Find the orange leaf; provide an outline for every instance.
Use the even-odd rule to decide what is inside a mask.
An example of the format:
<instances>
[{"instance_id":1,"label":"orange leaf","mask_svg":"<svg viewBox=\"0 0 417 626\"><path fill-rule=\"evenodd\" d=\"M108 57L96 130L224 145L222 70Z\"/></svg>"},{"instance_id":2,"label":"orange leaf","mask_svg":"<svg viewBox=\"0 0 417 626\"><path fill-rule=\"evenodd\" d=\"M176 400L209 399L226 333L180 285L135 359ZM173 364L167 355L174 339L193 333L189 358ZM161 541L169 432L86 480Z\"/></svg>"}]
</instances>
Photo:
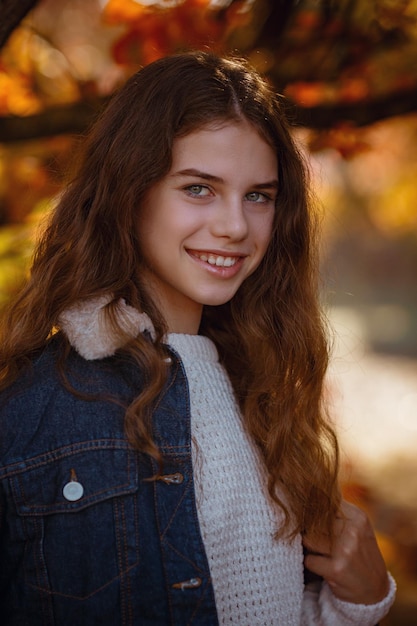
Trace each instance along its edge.
<instances>
[{"instance_id":1,"label":"orange leaf","mask_svg":"<svg viewBox=\"0 0 417 626\"><path fill-rule=\"evenodd\" d=\"M37 112L42 108L39 100L30 88L27 78L20 74L16 73L8 73L0 71L0 114L5 115L30 115Z\"/></svg>"},{"instance_id":2,"label":"orange leaf","mask_svg":"<svg viewBox=\"0 0 417 626\"><path fill-rule=\"evenodd\" d=\"M102 18L105 23L113 25L124 23L130 23L135 22L140 19L148 10L145 6L133 0L108 0L102 12Z\"/></svg>"}]
</instances>

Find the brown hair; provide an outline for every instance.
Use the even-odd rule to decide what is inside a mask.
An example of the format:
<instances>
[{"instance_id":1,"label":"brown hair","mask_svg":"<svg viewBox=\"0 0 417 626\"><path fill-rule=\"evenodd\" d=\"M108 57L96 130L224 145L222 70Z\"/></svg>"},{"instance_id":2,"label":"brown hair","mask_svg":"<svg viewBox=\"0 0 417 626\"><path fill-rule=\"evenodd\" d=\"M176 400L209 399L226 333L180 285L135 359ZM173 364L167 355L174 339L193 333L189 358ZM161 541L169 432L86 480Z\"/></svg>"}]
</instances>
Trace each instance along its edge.
<instances>
[{"instance_id":1,"label":"brown hair","mask_svg":"<svg viewBox=\"0 0 417 626\"><path fill-rule=\"evenodd\" d=\"M206 52L191 52L167 57L150 64L131 77L111 102L86 139L76 175L63 194L38 245L28 283L13 304L3 325L4 336L0 359L3 387L9 384L32 354L44 346L57 324L60 313L78 300L109 293L148 313L154 323L157 339L152 344L140 336L123 349L146 371L149 384L126 411L125 425L128 439L139 448L156 456L150 424L153 403L162 389L166 374L161 340L166 329L160 314L140 282L141 252L137 237L137 214L146 191L169 172L173 140L215 121L249 120L277 152L279 185L272 239L264 259L229 303L219 307L204 307L201 331L214 340L234 387L248 430L261 450L269 476L269 490L273 499L283 507L287 520L280 532L330 531L340 498L337 482L337 442L321 405L328 353L317 295L314 226L308 197L305 166L291 136L281 100L258 74L242 60L221 58Z\"/></svg>"}]
</instances>

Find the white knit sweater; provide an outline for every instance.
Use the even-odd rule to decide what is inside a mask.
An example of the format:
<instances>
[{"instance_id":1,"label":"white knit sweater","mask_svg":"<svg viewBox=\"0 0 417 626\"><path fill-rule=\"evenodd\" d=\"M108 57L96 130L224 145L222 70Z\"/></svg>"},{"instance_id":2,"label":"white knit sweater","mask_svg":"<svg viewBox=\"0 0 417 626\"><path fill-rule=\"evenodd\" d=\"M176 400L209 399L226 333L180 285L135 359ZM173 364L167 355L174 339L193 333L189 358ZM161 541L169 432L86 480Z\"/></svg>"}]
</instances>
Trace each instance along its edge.
<instances>
[{"instance_id":1,"label":"white knit sweater","mask_svg":"<svg viewBox=\"0 0 417 626\"><path fill-rule=\"evenodd\" d=\"M320 590L303 590L303 556L300 536L293 543L283 540L275 540L273 536L280 521L280 514L269 498L266 486L266 474L257 451L245 433L229 379L219 361L215 345L206 337L191 335L170 334L166 340L181 358L187 377L190 393L194 478L199 521L211 572L219 620L221 625L256 626L305 626L309 625L334 626L374 626L387 612L394 599L395 587L392 578L390 593L381 603L369 606L346 603L337 599L325 583Z\"/></svg>"}]
</instances>

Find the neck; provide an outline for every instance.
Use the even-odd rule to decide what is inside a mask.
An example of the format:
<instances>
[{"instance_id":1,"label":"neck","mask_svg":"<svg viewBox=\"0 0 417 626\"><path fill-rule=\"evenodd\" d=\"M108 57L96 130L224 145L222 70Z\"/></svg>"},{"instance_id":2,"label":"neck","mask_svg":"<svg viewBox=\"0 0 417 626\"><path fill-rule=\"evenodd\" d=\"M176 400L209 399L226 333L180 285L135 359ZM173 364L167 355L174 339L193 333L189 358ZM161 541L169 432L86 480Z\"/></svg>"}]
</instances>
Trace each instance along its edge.
<instances>
[{"instance_id":1,"label":"neck","mask_svg":"<svg viewBox=\"0 0 417 626\"><path fill-rule=\"evenodd\" d=\"M169 333L184 334L194 335L198 334L201 320L201 315L193 315L192 312L186 311L179 311L177 315L175 311L170 311L167 315L164 311L164 316L167 324Z\"/></svg>"}]
</instances>

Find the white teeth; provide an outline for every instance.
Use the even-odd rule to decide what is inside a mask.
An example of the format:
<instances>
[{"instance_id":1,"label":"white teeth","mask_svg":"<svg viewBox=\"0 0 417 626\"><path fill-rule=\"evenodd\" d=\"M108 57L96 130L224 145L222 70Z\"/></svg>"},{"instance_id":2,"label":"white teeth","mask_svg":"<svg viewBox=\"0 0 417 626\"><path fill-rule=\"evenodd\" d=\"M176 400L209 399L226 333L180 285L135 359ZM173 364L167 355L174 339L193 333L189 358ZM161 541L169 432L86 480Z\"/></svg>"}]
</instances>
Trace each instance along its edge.
<instances>
[{"instance_id":1,"label":"white teeth","mask_svg":"<svg viewBox=\"0 0 417 626\"><path fill-rule=\"evenodd\" d=\"M199 254L198 256L202 261L207 262L211 265L214 265L220 267L231 267L239 260L235 257L230 257L216 256L211 254L208 256L205 254Z\"/></svg>"}]
</instances>

